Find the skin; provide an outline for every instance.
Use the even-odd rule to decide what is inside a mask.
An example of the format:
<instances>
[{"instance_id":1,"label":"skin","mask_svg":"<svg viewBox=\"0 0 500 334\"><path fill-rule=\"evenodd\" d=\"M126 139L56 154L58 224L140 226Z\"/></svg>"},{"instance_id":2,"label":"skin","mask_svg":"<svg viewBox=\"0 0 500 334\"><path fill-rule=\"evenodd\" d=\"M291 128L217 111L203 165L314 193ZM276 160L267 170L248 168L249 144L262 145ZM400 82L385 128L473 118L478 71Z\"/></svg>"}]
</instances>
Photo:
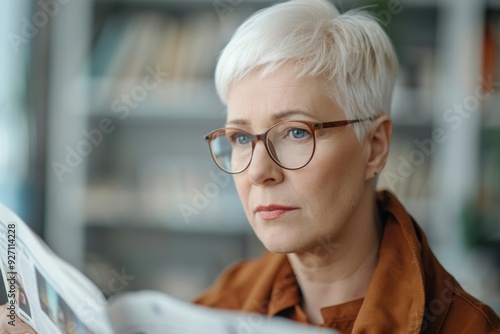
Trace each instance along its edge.
<instances>
[{"instance_id":1,"label":"skin","mask_svg":"<svg viewBox=\"0 0 500 334\"><path fill-rule=\"evenodd\" d=\"M303 297L303 309L312 323L323 323L320 309L325 306L336 305L364 297L377 264L381 232L381 224L375 202L374 175L382 170L387 160L392 124L390 118L384 115L373 121L371 129L360 143L351 126L317 131L317 146L313 159L304 168L297 170L287 170L280 167L271 160L262 142L257 142L251 163L247 170L233 176L238 193L248 220L259 239L269 251L287 255L296 275ZM309 77L296 79L287 67L283 67L262 79L259 73L254 73L229 87L227 126L236 126L253 133L261 133L281 120L309 120L323 122L346 119L342 109L325 92L323 80ZM296 208L275 220L262 220L255 211L256 206L273 204L284 205ZM300 115L288 112L300 110Z\"/></svg>"}]
</instances>

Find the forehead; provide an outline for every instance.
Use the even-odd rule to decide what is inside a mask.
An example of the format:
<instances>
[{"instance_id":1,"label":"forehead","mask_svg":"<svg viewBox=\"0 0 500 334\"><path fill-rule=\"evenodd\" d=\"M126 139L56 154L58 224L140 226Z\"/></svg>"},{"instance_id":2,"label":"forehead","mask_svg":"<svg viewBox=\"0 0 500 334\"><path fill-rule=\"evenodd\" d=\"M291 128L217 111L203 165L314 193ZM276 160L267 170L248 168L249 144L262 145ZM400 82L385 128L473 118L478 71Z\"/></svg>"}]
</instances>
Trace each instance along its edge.
<instances>
[{"instance_id":1,"label":"forehead","mask_svg":"<svg viewBox=\"0 0 500 334\"><path fill-rule=\"evenodd\" d=\"M342 118L343 113L339 109L336 102L328 95L324 81L318 77L306 77L296 78L293 72L286 68L281 68L263 77L259 72L253 73L231 86L228 96L227 103L228 112L227 123L243 123L253 125L269 125L276 121L276 115L286 114L289 118L322 121L328 121ZM291 111L300 111L301 113L289 112Z\"/></svg>"}]
</instances>

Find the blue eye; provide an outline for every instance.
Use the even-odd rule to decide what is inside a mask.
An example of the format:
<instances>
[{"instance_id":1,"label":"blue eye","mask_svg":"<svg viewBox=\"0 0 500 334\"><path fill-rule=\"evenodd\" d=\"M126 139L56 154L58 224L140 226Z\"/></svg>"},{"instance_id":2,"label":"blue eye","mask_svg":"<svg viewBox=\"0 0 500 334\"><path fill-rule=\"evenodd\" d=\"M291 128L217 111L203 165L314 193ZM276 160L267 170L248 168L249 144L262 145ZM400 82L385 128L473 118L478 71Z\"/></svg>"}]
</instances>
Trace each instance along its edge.
<instances>
[{"instance_id":1,"label":"blue eye","mask_svg":"<svg viewBox=\"0 0 500 334\"><path fill-rule=\"evenodd\" d=\"M238 144L243 145L250 143L250 140L247 135L243 134L240 134L233 137Z\"/></svg>"},{"instance_id":2,"label":"blue eye","mask_svg":"<svg viewBox=\"0 0 500 334\"><path fill-rule=\"evenodd\" d=\"M290 130L289 133L294 139L300 139L304 138L307 134L307 131L299 128L294 128Z\"/></svg>"}]
</instances>

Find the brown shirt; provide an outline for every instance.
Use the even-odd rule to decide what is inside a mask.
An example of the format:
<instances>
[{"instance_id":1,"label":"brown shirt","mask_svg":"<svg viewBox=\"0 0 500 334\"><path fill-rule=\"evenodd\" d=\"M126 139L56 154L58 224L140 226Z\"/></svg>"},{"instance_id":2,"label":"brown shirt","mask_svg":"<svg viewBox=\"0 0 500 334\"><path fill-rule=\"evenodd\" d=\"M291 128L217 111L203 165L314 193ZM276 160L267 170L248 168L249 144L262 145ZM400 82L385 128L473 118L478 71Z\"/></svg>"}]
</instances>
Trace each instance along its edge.
<instances>
[{"instance_id":1,"label":"brown shirt","mask_svg":"<svg viewBox=\"0 0 500 334\"><path fill-rule=\"evenodd\" d=\"M384 225L384 230L379 251L379 262L365 297L339 305L334 305L321 309L324 322L321 326L338 330L343 333L500 333L500 320L493 310L466 293L455 280L439 263L429 248L424 233L394 196L387 191L377 192L377 202ZM244 261L227 270L213 287L195 300L196 303L212 307L265 314L272 316L280 316L304 323L310 322L301 307L301 298L300 289L286 255L268 253L258 260Z\"/></svg>"}]
</instances>

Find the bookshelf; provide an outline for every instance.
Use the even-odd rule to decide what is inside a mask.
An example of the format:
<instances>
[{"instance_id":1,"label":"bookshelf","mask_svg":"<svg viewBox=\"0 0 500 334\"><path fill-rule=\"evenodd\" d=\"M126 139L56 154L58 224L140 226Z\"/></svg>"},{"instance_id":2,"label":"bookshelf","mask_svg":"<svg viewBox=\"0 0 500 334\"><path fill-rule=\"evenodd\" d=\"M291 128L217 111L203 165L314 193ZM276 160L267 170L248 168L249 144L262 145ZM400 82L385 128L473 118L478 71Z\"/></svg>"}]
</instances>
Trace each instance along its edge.
<instances>
[{"instance_id":1,"label":"bookshelf","mask_svg":"<svg viewBox=\"0 0 500 334\"><path fill-rule=\"evenodd\" d=\"M209 0L93 0L69 3L54 21L52 62L64 64L64 68L53 67L50 104L52 113L50 126L49 161L64 161L67 146L76 147L82 139L82 130L93 131L105 119L113 128L81 163L60 182L51 170L48 174L47 240L57 253L89 273L96 272L97 268L125 265L142 271L139 262L154 262L146 257L161 250L160 242L146 255L136 257L133 264L120 255L134 235L143 235L141 243L154 235L165 241L175 239L180 248L169 248L168 252L192 253L202 235L207 239L202 249L217 247L222 254L225 246L240 258L262 251L247 224L233 185L219 180L220 186L213 177L216 172L202 135L223 124L225 116L212 82L217 54L240 23L254 11L275 1L234 1L222 17ZM412 152L423 151L414 141L425 142L437 127L449 128L449 124L442 124L443 114L455 101L461 101L479 72L481 59L473 55L466 59L473 65L463 76L457 76L456 69L461 67L462 45L478 46L483 32L473 28L487 19L486 10L499 11L498 1L491 1L486 5L464 1L463 8L450 0L405 1L401 12L391 15L386 28L396 47L401 63L401 70L393 102L394 135L388 165L379 178L379 186L393 190L429 235L431 243L445 263L463 251L460 240L461 207L468 203L467 194L480 179L480 174L498 176L500 172L496 168L483 174L473 152L482 146L479 133L484 127L496 135L500 128L500 121L469 122L453 133L453 139L437 146L435 153L427 155L402 182L392 183L387 178L388 172L397 173L403 159L411 163ZM388 8L386 2L368 0L362 3L344 1L342 9L376 2L375 13ZM178 207L184 204L197 210L188 223ZM216 260L218 270L237 257ZM172 275L172 261L157 261ZM207 204L195 209L194 200L205 196ZM186 260L198 268L204 268L201 259L197 263L194 257ZM180 279L197 274L186 269ZM209 280L201 279L193 289L198 289ZM148 267L152 276L165 274ZM461 263L453 263L449 269L453 271ZM485 153L485 160L491 159L493 154ZM434 221L446 222L437 227ZM466 165L457 172L458 164ZM486 179L481 184L493 184ZM210 198L210 191L218 194ZM491 103L492 110L499 104Z\"/></svg>"}]
</instances>

